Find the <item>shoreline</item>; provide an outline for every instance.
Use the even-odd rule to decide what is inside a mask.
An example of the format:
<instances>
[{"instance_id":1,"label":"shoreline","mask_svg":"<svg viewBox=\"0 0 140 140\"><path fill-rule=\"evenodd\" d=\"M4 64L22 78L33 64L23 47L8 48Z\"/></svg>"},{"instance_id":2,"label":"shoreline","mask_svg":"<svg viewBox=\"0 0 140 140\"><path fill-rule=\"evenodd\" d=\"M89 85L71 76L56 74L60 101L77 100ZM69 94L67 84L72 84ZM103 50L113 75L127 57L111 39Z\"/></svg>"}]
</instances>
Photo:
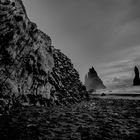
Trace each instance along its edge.
<instances>
[{"instance_id":1,"label":"shoreline","mask_svg":"<svg viewBox=\"0 0 140 140\"><path fill-rule=\"evenodd\" d=\"M123 93L125 94L115 93L105 93L103 94L99 93L101 94L97 93L99 94L95 93L90 93L90 97L93 98L109 99L118 99L131 100L140 100L140 94L127 94Z\"/></svg>"}]
</instances>

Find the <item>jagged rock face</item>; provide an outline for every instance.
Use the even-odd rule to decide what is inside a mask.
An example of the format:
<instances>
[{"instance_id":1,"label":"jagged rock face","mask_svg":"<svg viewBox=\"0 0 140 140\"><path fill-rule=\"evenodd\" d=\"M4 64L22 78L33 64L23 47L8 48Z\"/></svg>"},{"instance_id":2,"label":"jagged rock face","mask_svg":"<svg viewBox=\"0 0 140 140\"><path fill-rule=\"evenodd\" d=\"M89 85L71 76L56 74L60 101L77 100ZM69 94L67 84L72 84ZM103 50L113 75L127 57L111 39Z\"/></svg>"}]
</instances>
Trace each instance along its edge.
<instances>
[{"instance_id":1,"label":"jagged rock face","mask_svg":"<svg viewBox=\"0 0 140 140\"><path fill-rule=\"evenodd\" d=\"M139 71L137 67L135 66L134 70L135 76L134 80L133 81L133 85L136 86L140 85L140 84Z\"/></svg>"},{"instance_id":2,"label":"jagged rock face","mask_svg":"<svg viewBox=\"0 0 140 140\"><path fill-rule=\"evenodd\" d=\"M86 93L86 87L83 85L82 84L80 80L79 81L79 76L78 72L74 69L73 64L72 64L70 59L67 56L60 52L60 50L55 49L54 52L54 61L55 67L54 67L52 72L51 73L51 77L49 77L50 83L55 87L57 91L62 93L63 94L59 94L55 93L59 96L57 97L61 96L60 100L62 97L65 101L66 97L69 100L73 100L77 101L81 99L82 98L87 96Z\"/></svg>"},{"instance_id":3,"label":"jagged rock face","mask_svg":"<svg viewBox=\"0 0 140 140\"><path fill-rule=\"evenodd\" d=\"M93 67L91 68L90 68L88 73L85 77L85 84L86 88L88 91L92 90L101 89L105 88L105 87L102 81L99 77L97 73Z\"/></svg>"},{"instance_id":4,"label":"jagged rock face","mask_svg":"<svg viewBox=\"0 0 140 140\"><path fill-rule=\"evenodd\" d=\"M4 96L11 96L28 95L30 94L34 96L34 102L38 100L35 96L42 97L46 99L51 99L51 101L58 100L56 101L71 99L79 100L84 96L86 91L84 87L80 81L78 72L74 69L72 64L70 60L63 54L52 46L50 37L38 29L35 23L31 22L27 16L25 9L21 0L0 0L0 93L1 97L0 98L4 98Z\"/></svg>"}]
</instances>

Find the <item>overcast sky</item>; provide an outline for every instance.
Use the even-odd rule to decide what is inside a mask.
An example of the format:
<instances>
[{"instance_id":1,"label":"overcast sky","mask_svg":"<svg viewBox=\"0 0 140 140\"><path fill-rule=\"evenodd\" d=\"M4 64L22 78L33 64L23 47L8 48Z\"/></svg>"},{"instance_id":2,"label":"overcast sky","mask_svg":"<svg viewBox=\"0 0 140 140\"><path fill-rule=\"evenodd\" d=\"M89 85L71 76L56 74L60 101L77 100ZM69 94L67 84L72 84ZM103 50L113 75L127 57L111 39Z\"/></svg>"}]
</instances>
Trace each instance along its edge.
<instances>
[{"instance_id":1,"label":"overcast sky","mask_svg":"<svg viewBox=\"0 0 140 140\"><path fill-rule=\"evenodd\" d=\"M33 22L37 23L38 27L39 28L46 33L51 36L54 47L62 50L63 53L70 57L75 66L75 68L79 71L81 79L83 80L85 75L89 68L89 67L94 66L99 75L102 79L106 85L114 83L117 85L118 83L124 85L131 84L133 75L133 69L134 65L140 65L140 4L140 0L23 0L29 17Z\"/></svg>"}]
</instances>

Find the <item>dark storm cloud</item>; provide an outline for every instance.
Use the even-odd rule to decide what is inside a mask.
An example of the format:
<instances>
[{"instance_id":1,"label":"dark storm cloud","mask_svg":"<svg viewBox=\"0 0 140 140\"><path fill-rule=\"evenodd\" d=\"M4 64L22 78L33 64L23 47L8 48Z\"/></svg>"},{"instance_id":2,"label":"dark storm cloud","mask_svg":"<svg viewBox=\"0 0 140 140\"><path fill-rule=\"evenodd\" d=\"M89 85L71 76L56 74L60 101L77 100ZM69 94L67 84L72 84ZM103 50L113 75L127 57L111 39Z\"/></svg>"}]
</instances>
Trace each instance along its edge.
<instances>
[{"instance_id":1,"label":"dark storm cloud","mask_svg":"<svg viewBox=\"0 0 140 140\"><path fill-rule=\"evenodd\" d=\"M120 62L125 61L130 61L134 63L137 62L130 58L131 52L127 53L132 48L139 47L140 43L140 7L140 0L22 0L25 4L28 14L31 19L38 24L39 28L51 36L53 43L55 47L60 49L67 55L71 58L83 79L84 75L88 70L91 65L95 66L97 70L100 74L108 72L112 70L111 74L113 77L113 70L118 69L124 70L128 63L125 63L125 66ZM110 70L103 67L109 63L113 63L117 61L122 64L118 64L119 66L110 67ZM140 49L134 50L132 49L133 52L138 52L138 50L140 55ZM124 75L127 75L129 73L127 69L125 73L123 70ZM103 80L106 80L107 75L103 76ZM138 55L135 60L139 60ZM135 55L135 53L132 54Z\"/></svg>"}]
</instances>

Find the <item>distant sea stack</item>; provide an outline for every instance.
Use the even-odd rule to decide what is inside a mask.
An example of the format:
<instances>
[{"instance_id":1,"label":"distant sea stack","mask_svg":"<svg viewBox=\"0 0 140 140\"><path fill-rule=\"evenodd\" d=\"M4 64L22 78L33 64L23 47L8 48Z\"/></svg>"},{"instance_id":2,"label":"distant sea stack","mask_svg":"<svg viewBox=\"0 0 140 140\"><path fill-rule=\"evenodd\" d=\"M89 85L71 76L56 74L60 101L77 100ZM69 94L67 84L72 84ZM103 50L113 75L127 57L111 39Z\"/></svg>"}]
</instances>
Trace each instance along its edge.
<instances>
[{"instance_id":1,"label":"distant sea stack","mask_svg":"<svg viewBox=\"0 0 140 140\"><path fill-rule=\"evenodd\" d=\"M49 36L38 29L36 24L30 21L27 15L23 4L21 0L0 0L0 101L5 99L5 104L9 105L9 102L11 106L15 101L20 100L20 102L26 102L30 104L34 104L38 103L46 105L51 104L67 104L76 102L80 101L86 97L87 93L85 87L82 83L79 78L79 74L68 57L59 50L53 47L51 39Z\"/></svg>"},{"instance_id":2,"label":"distant sea stack","mask_svg":"<svg viewBox=\"0 0 140 140\"><path fill-rule=\"evenodd\" d=\"M102 89L106 88L104 84L103 83L103 82L99 77L97 73L93 67L91 69L90 67L88 74L86 74L85 79L85 85L87 90L90 91L91 90Z\"/></svg>"},{"instance_id":3,"label":"distant sea stack","mask_svg":"<svg viewBox=\"0 0 140 140\"><path fill-rule=\"evenodd\" d=\"M139 75L139 71L136 65L134 69L135 76L133 82L133 86L140 86L140 80Z\"/></svg>"}]
</instances>

